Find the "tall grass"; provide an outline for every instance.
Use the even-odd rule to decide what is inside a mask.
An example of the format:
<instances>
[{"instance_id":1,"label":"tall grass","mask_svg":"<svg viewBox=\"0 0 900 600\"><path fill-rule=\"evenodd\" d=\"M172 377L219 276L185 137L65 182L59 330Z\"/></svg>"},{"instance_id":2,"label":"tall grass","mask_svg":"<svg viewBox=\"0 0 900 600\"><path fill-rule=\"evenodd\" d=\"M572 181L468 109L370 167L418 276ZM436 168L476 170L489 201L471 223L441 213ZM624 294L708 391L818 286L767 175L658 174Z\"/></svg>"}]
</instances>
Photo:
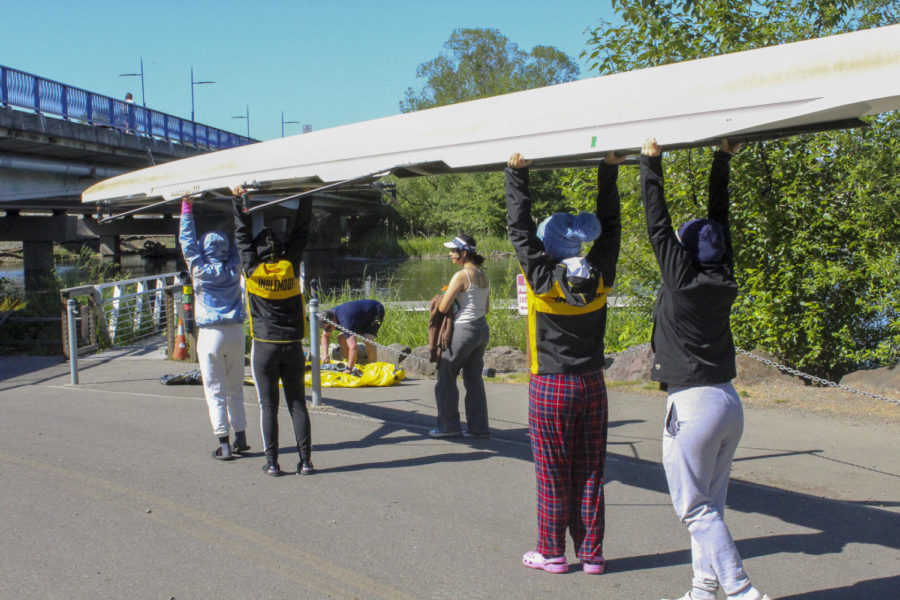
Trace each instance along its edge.
<instances>
[{"instance_id":1,"label":"tall grass","mask_svg":"<svg viewBox=\"0 0 900 600\"><path fill-rule=\"evenodd\" d=\"M427 345L428 312L391 308L390 303L397 301L396 294L377 294L372 297L386 305L386 316L377 338L380 344L388 345L396 343L412 348ZM617 352L648 341L652 322L650 317L637 308L627 307L608 308L607 327L605 338L607 352ZM500 346L509 346L524 352L526 345L526 317L519 314L517 310L502 308L510 299L492 292L491 303L493 307L487 315L490 334L489 348ZM347 302L363 298L362 294L352 293L347 286L344 290L330 294L322 294L319 299L322 310Z\"/></svg>"},{"instance_id":2,"label":"tall grass","mask_svg":"<svg viewBox=\"0 0 900 600\"><path fill-rule=\"evenodd\" d=\"M399 239L398 242L400 247L407 256L416 257L447 255L448 249L442 245L455 236L449 235L441 237L418 237ZM484 256L493 252L500 252L513 253L513 246L505 236L488 236L486 237L476 238L478 253Z\"/></svg>"},{"instance_id":3,"label":"tall grass","mask_svg":"<svg viewBox=\"0 0 900 600\"><path fill-rule=\"evenodd\" d=\"M61 275L54 272L43 278L37 291L25 292L8 280L0 279L0 303L6 297L19 299L28 302L24 309L16 313L17 317L59 317L63 310L60 294L61 289L105 282L128 278L128 273L121 272L119 266L111 263L105 263L87 247L82 247L80 251L74 258L74 269ZM19 323L9 322L4 324L0 344L0 353L11 352L26 352L32 354L59 354L62 347L48 344L60 338L60 324L41 322ZM31 343L35 340L41 340L45 343Z\"/></svg>"}]
</instances>

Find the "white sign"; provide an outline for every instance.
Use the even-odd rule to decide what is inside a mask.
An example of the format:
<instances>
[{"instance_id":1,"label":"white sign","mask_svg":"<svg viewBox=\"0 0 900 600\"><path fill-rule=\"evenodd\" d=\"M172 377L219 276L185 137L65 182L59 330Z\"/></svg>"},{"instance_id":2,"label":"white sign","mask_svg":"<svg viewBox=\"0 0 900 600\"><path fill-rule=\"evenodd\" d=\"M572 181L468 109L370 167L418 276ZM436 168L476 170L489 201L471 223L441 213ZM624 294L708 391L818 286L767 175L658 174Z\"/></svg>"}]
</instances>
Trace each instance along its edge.
<instances>
[{"instance_id":1,"label":"white sign","mask_svg":"<svg viewBox=\"0 0 900 600\"><path fill-rule=\"evenodd\" d=\"M520 315L528 315L527 294L527 289L524 274L519 273L516 278L517 297L518 303L518 311Z\"/></svg>"}]
</instances>

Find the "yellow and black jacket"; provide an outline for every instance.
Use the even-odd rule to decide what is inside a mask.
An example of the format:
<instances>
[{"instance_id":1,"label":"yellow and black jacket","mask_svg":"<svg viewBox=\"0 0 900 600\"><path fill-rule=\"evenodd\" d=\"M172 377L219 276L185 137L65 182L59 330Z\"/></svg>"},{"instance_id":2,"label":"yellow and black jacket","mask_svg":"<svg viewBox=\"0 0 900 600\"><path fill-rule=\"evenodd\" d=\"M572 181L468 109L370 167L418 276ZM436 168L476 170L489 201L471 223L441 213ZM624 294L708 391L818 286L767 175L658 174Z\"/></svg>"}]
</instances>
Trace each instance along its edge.
<instances>
[{"instance_id":1,"label":"yellow and black jacket","mask_svg":"<svg viewBox=\"0 0 900 600\"><path fill-rule=\"evenodd\" d=\"M308 236L310 202L301 202L294 220L294 224L282 249L270 231L264 230L254 239L251 234L251 221L249 215L245 213L240 202L234 200L235 239L241 254L242 265L245 276L251 339L262 342L283 343L300 342L305 335L306 319L304 302L300 281L300 266Z\"/></svg>"},{"instance_id":2,"label":"yellow and black jacket","mask_svg":"<svg viewBox=\"0 0 900 600\"><path fill-rule=\"evenodd\" d=\"M596 214L601 223L601 232L585 258L593 270L589 278L568 278L566 267L547 255L536 233L537 228L531 215L531 200L528 184L528 169L506 169L507 222L510 236L527 283L528 299L528 327L531 362L530 371L535 374L574 374L604 367L604 338L606 323L606 298L613 284L621 239L620 203L616 182L619 167L602 163L598 168Z\"/></svg>"}]
</instances>

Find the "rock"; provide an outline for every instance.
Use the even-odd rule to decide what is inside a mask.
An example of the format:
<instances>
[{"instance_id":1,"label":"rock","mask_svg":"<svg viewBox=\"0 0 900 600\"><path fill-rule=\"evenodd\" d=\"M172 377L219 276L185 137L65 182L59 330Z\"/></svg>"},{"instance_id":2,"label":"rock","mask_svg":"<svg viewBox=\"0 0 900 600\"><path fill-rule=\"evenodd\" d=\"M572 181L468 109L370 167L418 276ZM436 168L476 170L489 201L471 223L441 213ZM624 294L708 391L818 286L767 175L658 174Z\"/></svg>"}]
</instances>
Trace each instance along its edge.
<instances>
[{"instance_id":1,"label":"rock","mask_svg":"<svg viewBox=\"0 0 900 600\"><path fill-rule=\"evenodd\" d=\"M387 362L392 364L395 366L399 366L408 357L404 356L412 351L410 347L403 344L395 343L388 346L391 351L383 351L379 352L379 358L380 362Z\"/></svg>"},{"instance_id":2,"label":"rock","mask_svg":"<svg viewBox=\"0 0 900 600\"><path fill-rule=\"evenodd\" d=\"M777 381L799 385L805 385L804 381L797 377L790 375L745 354L738 353L736 359L737 376L734 383L746 385ZM781 364L781 361L774 356L761 350L757 349L751 352L754 356Z\"/></svg>"},{"instance_id":3,"label":"rock","mask_svg":"<svg viewBox=\"0 0 900 600\"><path fill-rule=\"evenodd\" d=\"M484 359L484 367L492 369L498 372L509 372L522 371L527 369L526 355L518 349L508 346L498 346L489 349L485 352Z\"/></svg>"},{"instance_id":4,"label":"rock","mask_svg":"<svg viewBox=\"0 0 900 600\"><path fill-rule=\"evenodd\" d=\"M430 362L430 349L427 345L412 349L409 353L411 356L404 357L400 364L405 370L408 377L434 377L436 373L436 365Z\"/></svg>"},{"instance_id":5,"label":"rock","mask_svg":"<svg viewBox=\"0 0 900 600\"><path fill-rule=\"evenodd\" d=\"M900 362L899 364L890 367L862 370L847 374L840 380L839 384L868 391L873 393L900 396Z\"/></svg>"},{"instance_id":6,"label":"rock","mask_svg":"<svg viewBox=\"0 0 900 600\"><path fill-rule=\"evenodd\" d=\"M651 381L650 376L653 365L654 356L648 344L637 350L630 350L611 356L612 364L607 366L604 373L608 381ZM734 383L746 385L777 381L800 385L805 385L802 380L782 372L752 357L739 353L736 358L737 377ZM759 350L754 350L752 355L775 362L779 362L775 357Z\"/></svg>"},{"instance_id":7,"label":"rock","mask_svg":"<svg viewBox=\"0 0 900 600\"><path fill-rule=\"evenodd\" d=\"M608 362L611 358L612 364L605 369L605 379L613 381L650 381L650 375L654 356L648 344L636 350L630 349L607 358Z\"/></svg>"}]
</instances>

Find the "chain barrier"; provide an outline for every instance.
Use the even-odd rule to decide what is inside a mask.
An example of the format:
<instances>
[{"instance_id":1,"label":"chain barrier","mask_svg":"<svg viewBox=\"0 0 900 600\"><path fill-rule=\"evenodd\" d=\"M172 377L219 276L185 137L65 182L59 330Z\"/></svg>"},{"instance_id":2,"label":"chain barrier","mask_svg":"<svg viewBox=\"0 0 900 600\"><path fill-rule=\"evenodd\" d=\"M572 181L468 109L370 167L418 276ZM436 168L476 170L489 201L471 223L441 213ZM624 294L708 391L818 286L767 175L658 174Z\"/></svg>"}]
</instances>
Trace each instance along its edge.
<instances>
[{"instance_id":1,"label":"chain barrier","mask_svg":"<svg viewBox=\"0 0 900 600\"><path fill-rule=\"evenodd\" d=\"M377 347L399 355L402 357L411 358L427 365L430 361L421 357L386 346L371 339L365 338L367 343L370 343ZM349 336L354 336L363 338L364 336L344 327L338 323L329 319L325 315L325 311L320 311L316 313L318 318L321 322L327 323L333 326ZM318 343L314 340L311 340L311 343Z\"/></svg>"},{"instance_id":2,"label":"chain barrier","mask_svg":"<svg viewBox=\"0 0 900 600\"><path fill-rule=\"evenodd\" d=\"M812 375L804 373L798 370L776 362L772 360L757 356L748 351L739 348L735 348L737 352L761 362L782 372L808 380L823 386L831 387L870 398L895 403L900 403L900 400L868 392L834 382Z\"/></svg>"},{"instance_id":3,"label":"chain barrier","mask_svg":"<svg viewBox=\"0 0 900 600\"><path fill-rule=\"evenodd\" d=\"M740 348L736 348L736 352L758 361L781 372L805 379L822 386L838 389L870 398L895 403L900 403L900 400L861 390L834 382L806 373L769 359L755 355L751 352ZM623 355L644 350L650 347L650 343L644 343L619 352L607 353L607 356Z\"/></svg>"},{"instance_id":4,"label":"chain barrier","mask_svg":"<svg viewBox=\"0 0 900 600\"><path fill-rule=\"evenodd\" d=\"M769 359L755 355L751 352L740 348L736 348L737 352L760 362L781 372L805 379L822 386L838 389L873 399L896 403L900 403L900 400L861 390L806 373ZM367 341L377 347L404 357L411 358L427 365L429 360L389 347L367 338ZM320 321L328 323L348 335L362 337L361 334L354 332L327 318L321 310L317 315ZM645 343L621 351L605 353L610 357L625 355L648 349L651 344ZM513 373L528 372L530 369L518 369Z\"/></svg>"}]
</instances>

